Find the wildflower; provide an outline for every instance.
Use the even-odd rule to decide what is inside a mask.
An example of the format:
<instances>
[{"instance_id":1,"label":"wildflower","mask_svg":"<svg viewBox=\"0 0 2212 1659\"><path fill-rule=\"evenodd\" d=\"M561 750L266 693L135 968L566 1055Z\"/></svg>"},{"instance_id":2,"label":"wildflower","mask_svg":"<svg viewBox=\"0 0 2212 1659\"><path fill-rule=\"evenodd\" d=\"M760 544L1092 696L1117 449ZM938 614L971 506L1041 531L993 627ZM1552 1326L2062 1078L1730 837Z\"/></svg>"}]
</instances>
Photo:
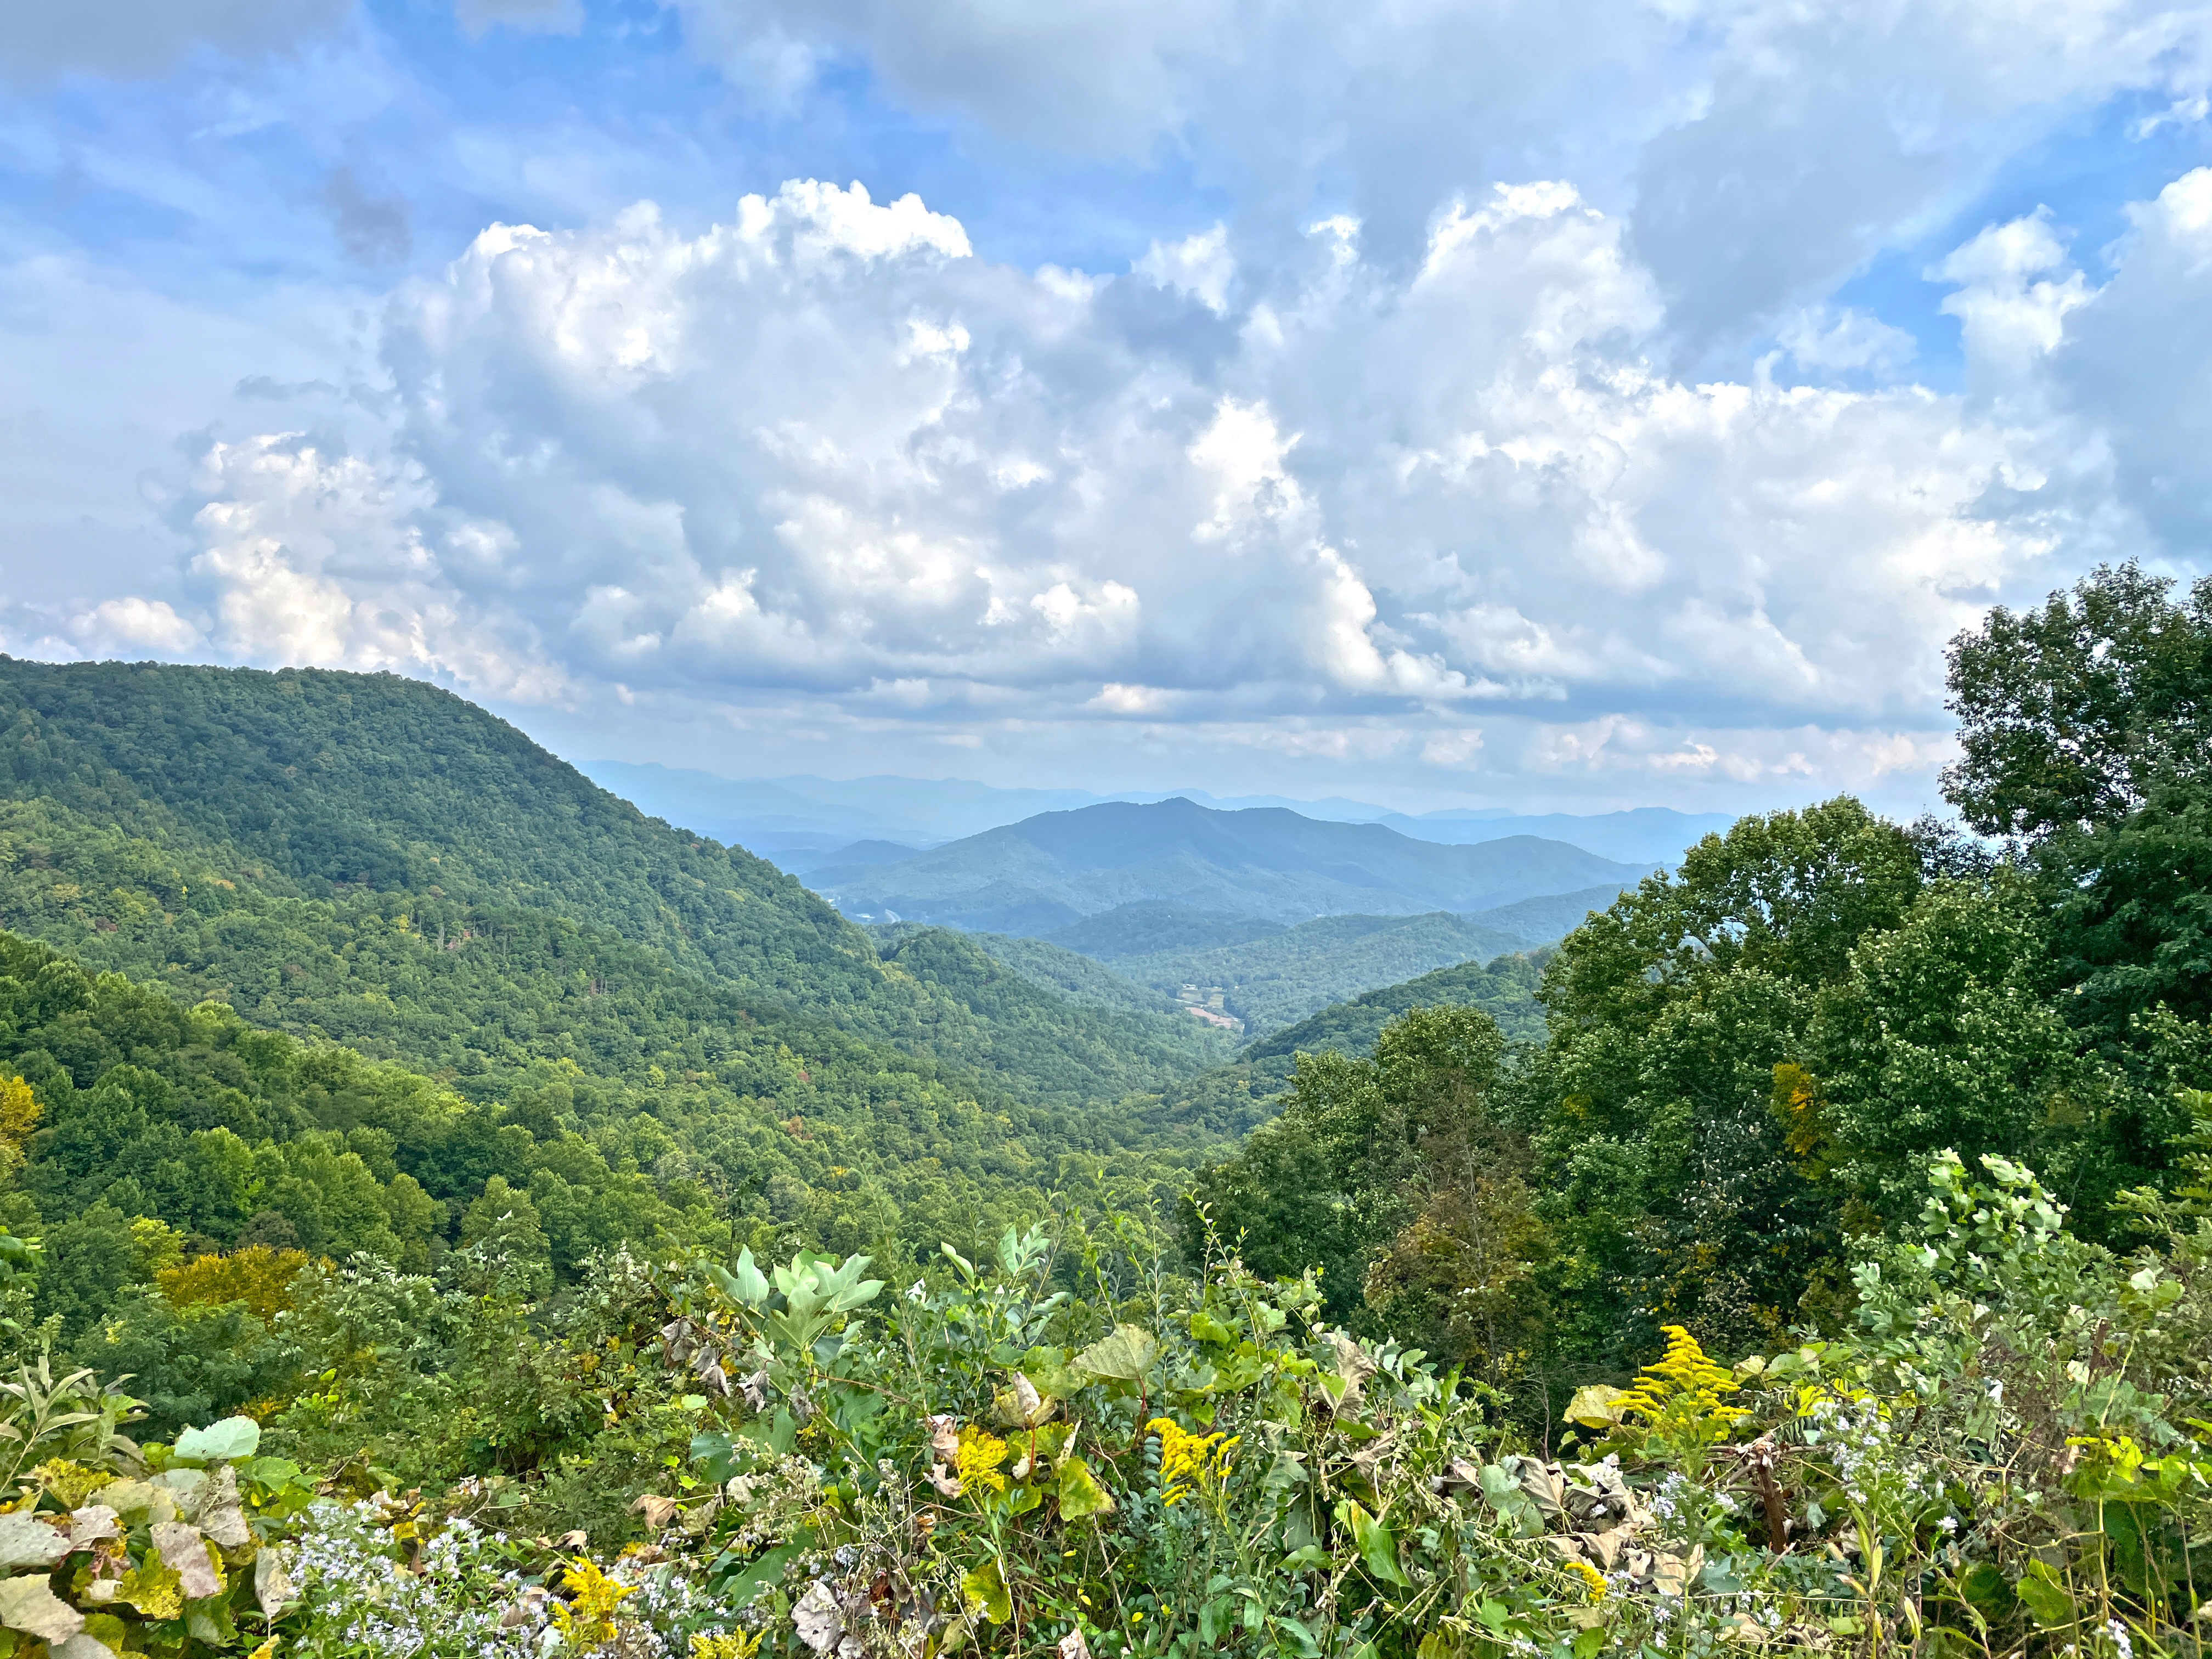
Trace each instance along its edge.
<instances>
[{"instance_id":1,"label":"wildflower","mask_svg":"<svg viewBox=\"0 0 2212 1659\"><path fill-rule=\"evenodd\" d=\"M763 1640L763 1632L747 1633L740 1629L714 1633L695 1632L690 1638L690 1659L755 1659Z\"/></svg>"},{"instance_id":2,"label":"wildflower","mask_svg":"<svg viewBox=\"0 0 2212 1659\"><path fill-rule=\"evenodd\" d=\"M1007 1484L1006 1476L999 1469L1009 1453L1008 1443L971 1423L959 1428L956 1456L956 1474L964 1488L974 1489L979 1484L994 1491L1005 1492Z\"/></svg>"},{"instance_id":3,"label":"wildflower","mask_svg":"<svg viewBox=\"0 0 2212 1659\"><path fill-rule=\"evenodd\" d=\"M1218 1480L1226 1476L1229 1455L1242 1437L1227 1437L1223 1431L1201 1437L1188 1432L1164 1417L1151 1419L1145 1426L1160 1436L1162 1445L1161 1479L1164 1502L1170 1507L1188 1493L1194 1484L1209 1478Z\"/></svg>"},{"instance_id":4,"label":"wildflower","mask_svg":"<svg viewBox=\"0 0 2212 1659\"><path fill-rule=\"evenodd\" d=\"M593 1647L611 1641L617 1633L615 1618L617 1606L637 1589L610 1577L587 1559L580 1557L562 1572L562 1584L574 1595L573 1602L555 1602L553 1607L555 1621L563 1638L574 1645Z\"/></svg>"},{"instance_id":5,"label":"wildflower","mask_svg":"<svg viewBox=\"0 0 2212 1659\"><path fill-rule=\"evenodd\" d=\"M1590 1601L1595 1602L1603 1600L1607 1592L1608 1583L1604 1575L1588 1563L1580 1559L1575 1559L1565 1564L1569 1571L1578 1576L1585 1583Z\"/></svg>"},{"instance_id":6,"label":"wildflower","mask_svg":"<svg viewBox=\"0 0 2212 1659\"><path fill-rule=\"evenodd\" d=\"M2118 1619L2112 1619L2107 1621L2107 1632L2114 1644L2120 1659L2132 1659L2132 1645L2127 1629Z\"/></svg>"},{"instance_id":7,"label":"wildflower","mask_svg":"<svg viewBox=\"0 0 2212 1659\"><path fill-rule=\"evenodd\" d=\"M1668 1344L1662 1359L1642 1368L1634 1388L1615 1403L1621 1413L1638 1412L1656 1423L1666 1417L1686 1418L1688 1425L1711 1438L1725 1435L1731 1424L1747 1413L1742 1409L1721 1404L1721 1396L1738 1390L1731 1373L1708 1358L1694 1338L1680 1325L1662 1327Z\"/></svg>"}]
</instances>

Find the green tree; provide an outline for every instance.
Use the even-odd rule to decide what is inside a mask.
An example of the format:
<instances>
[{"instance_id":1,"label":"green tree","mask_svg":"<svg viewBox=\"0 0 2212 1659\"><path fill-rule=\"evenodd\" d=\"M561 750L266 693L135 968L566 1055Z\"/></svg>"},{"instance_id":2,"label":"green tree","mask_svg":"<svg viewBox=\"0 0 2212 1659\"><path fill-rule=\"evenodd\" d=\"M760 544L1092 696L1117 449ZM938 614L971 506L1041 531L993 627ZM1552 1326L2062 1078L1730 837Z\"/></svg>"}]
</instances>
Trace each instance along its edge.
<instances>
[{"instance_id":1,"label":"green tree","mask_svg":"<svg viewBox=\"0 0 2212 1659\"><path fill-rule=\"evenodd\" d=\"M1973 827L1988 835L2029 838L2116 822L2142 805L2159 784L2203 777L2212 750L2212 576L2199 580L2179 605L2168 597L2174 583L2148 575L2133 562L2099 570L2033 611L1994 609L1982 627L1954 638L1949 651L1949 705L1960 718L1960 760L1945 773L1946 793Z\"/></svg>"}]
</instances>

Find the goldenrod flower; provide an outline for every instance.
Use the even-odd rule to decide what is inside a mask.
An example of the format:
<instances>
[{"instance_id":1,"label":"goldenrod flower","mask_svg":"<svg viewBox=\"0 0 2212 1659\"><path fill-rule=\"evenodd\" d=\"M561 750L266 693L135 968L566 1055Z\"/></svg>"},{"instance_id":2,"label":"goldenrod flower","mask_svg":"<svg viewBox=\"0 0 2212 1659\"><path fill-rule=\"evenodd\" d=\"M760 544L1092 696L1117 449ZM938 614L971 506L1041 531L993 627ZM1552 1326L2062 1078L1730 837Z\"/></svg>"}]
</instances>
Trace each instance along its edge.
<instances>
[{"instance_id":1,"label":"goldenrod flower","mask_svg":"<svg viewBox=\"0 0 2212 1659\"><path fill-rule=\"evenodd\" d=\"M635 1592L636 1587L613 1579L587 1559L579 1556L562 1573L562 1583L574 1595L573 1602L555 1601L551 1607L555 1622L563 1638L576 1647L595 1647L613 1640L617 1633L616 1610L621 1601Z\"/></svg>"},{"instance_id":2,"label":"goldenrod flower","mask_svg":"<svg viewBox=\"0 0 2212 1659\"><path fill-rule=\"evenodd\" d=\"M994 1491L1004 1492L1008 1482L998 1468L1008 1457L1008 1443L971 1424L959 1428L955 1472L964 1487L973 1491L979 1484Z\"/></svg>"},{"instance_id":3,"label":"goldenrod flower","mask_svg":"<svg viewBox=\"0 0 2212 1659\"><path fill-rule=\"evenodd\" d=\"M1164 1503L1172 1506L1204 1480L1226 1478L1229 1454L1242 1437L1229 1437L1222 1432L1204 1436L1193 1435L1171 1420L1163 1417L1150 1420L1145 1426L1160 1436L1162 1445L1161 1476Z\"/></svg>"},{"instance_id":4,"label":"goldenrod flower","mask_svg":"<svg viewBox=\"0 0 2212 1659\"><path fill-rule=\"evenodd\" d=\"M1566 1563L1567 1571L1579 1576L1585 1583L1590 1601L1594 1602L1601 1601L1607 1592L1607 1583L1603 1575L1587 1562L1580 1559L1574 1559Z\"/></svg>"},{"instance_id":5,"label":"goldenrod flower","mask_svg":"<svg viewBox=\"0 0 2212 1659\"><path fill-rule=\"evenodd\" d=\"M1738 1391L1732 1373L1707 1357L1698 1342L1682 1326L1662 1326L1668 1349L1661 1360L1641 1369L1633 1389L1614 1403L1620 1413L1638 1413L1655 1424L1663 1416L1674 1416L1712 1437L1721 1437L1746 1411L1721 1403L1721 1395Z\"/></svg>"}]
</instances>

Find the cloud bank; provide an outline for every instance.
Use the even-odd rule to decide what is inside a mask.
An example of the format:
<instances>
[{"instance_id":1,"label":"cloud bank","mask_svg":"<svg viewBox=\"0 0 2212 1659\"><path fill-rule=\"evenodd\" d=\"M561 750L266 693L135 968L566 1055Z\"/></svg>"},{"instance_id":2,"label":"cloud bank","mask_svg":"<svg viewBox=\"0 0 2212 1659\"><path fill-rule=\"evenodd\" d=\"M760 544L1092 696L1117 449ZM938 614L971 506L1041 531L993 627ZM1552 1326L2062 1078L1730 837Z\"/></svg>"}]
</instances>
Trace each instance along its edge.
<instances>
[{"instance_id":1,"label":"cloud bank","mask_svg":"<svg viewBox=\"0 0 2212 1659\"><path fill-rule=\"evenodd\" d=\"M2203 496L2167 489L2156 445L2186 464L2209 342L2200 323L2212 261L2212 171L2139 204L2115 275L2092 284L2045 215L1990 228L1942 262L1970 357L1965 390L1792 385L1775 362L1749 380L1687 384L1657 366L1668 308L1624 225L1559 181L1504 186L1442 206L1409 266L1370 262L1348 218L1316 222L1273 268L1238 269L1225 233L1158 248L1119 276L1009 269L977 254L961 225L911 197L879 204L861 186L796 181L690 234L645 205L574 231L493 226L441 275L394 291L381 320L389 412L378 422L208 441L177 516L193 540L184 604L109 600L71 624L76 645L398 669L514 702L580 707L612 698L749 720L794 717L939 734L1000 726L1063 745L1170 725L1200 747L1385 762L1470 781L1528 775L1622 792L1698 779L1809 788L1923 774L1941 755L1940 644L2000 593L2053 582L2104 545L2194 526ZM1817 337L1853 349L1848 318Z\"/></svg>"}]
</instances>

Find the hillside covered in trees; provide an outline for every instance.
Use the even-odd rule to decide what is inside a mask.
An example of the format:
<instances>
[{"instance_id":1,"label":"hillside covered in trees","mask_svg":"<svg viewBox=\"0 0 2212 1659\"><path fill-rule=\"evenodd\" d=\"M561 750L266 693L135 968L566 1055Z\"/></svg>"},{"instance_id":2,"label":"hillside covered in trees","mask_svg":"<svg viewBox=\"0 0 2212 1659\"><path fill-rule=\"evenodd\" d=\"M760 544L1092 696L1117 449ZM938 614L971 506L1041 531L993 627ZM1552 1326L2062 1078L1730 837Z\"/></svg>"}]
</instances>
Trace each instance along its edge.
<instances>
[{"instance_id":1,"label":"hillside covered in trees","mask_svg":"<svg viewBox=\"0 0 2212 1659\"><path fill-rule=\"evenodd\" d=\"M1085 1659L1216 1651L1369 1659L1788 1652L2124 1659L2201 1652L2212 1441L2212 581L2183 596L2129 567L1954 643L1957 824L1889 823L1849 798L1741 820L1589 918L1552 954L1460 965L1340 1005L1239 1051L1039 945L1007 963L938 929L858 930L757 860L640 817L492 720L422 686L348 676L4 664L8 784L0 811L0 1327L19 1367L0 1401L10 1458L0 1640L26 1657L733 1659L988 1651Z\"/></svg>"}]
</instances>

